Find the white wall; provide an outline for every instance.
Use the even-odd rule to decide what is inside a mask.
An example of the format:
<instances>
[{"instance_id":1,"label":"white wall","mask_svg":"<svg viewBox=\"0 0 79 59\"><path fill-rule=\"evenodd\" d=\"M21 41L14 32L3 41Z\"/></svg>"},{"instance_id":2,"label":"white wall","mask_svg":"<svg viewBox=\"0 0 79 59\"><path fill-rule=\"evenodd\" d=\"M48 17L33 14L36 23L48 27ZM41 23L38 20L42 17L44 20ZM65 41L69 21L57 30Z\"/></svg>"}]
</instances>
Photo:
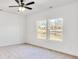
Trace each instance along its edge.
<instances>
[{"instance_id":1,"label":"white wall","mask_svg":"<svg viewBox=\"0 0 79 59\"><path fill-rule=\"evenodd\" d=\"M77 13L78 13L77 10L78 10L77 7L77 3L72 3L74 4L67 5L54 9L53 9L39 13L31 15L32 16L28 16L28 19L26 21L26 29L27 27L26 32L27 30L26 35L26 43L29 43L44 47L59 51L73 55L77 56L77 51L78 53L77 48L78 50L77 43L78 39L77 38L77 19L78 21L77 16L78 18ZM64 37L63 42L59 42L47 40L40 40L36 38L36 22L39 20L51 19L55 17L63 17L64 21Z\"/></svg>"},{"instance_id":2,"label":"white wall","mask_svg":"<svg viewBox=\"0 0 79 59\"><path fill-rule=\"evenodd\" d=\"M24 36L24 26L25 26L24 22L25 20L23 16L16 15L3 12L0 12L0 46L12 45L13 44L23 43L24 41L23 42Z\"/></svg>"}]
</instances>

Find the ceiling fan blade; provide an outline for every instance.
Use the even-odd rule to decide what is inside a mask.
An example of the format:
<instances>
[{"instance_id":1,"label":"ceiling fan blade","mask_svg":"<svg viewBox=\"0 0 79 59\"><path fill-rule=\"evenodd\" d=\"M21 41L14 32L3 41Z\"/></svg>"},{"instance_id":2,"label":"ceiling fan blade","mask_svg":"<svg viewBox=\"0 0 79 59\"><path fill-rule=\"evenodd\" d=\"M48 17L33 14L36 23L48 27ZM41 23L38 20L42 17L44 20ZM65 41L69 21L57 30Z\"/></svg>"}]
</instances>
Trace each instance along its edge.
<instances>
[{"instance_id":1,"label":"ceiling fan blade","mask_svg":"<svg viewBox=\"0 0 79 59\"><path fill-rule=\"evenodd\" d=\"M27 3L26 5L30 5L36 3L34 2L29 2L31 3Z\"/></svg>"},{"instance_id":2,"label":"ceiling fan blade","mask_svg":"<svg viewBox=\"0 0 79 59\"><path fill-rule=\"evenodd\" d=\"M15 0L18 4L19 4L19 0Z\"/></svg>"},{"instance_id":3,"label":"ceiling fan blade","mask_svg":"<svg viewBox=\"0 0 79 59\"><path fill-rule=\"evenodd\" d=\"M18 6L8 6L11 7L20 7Z\"/></svg>"},{"instance_id":4,"label":"ceiling fan blade","mask_svg":"<svg viewBox=\"0 0 79 59\"><path fill-rule=\"evenodd\" d=\"M32 10L32 8L28 7L24 7L27 9Z\"/></svg>"},{"instance_id":5,"label":"ceiling fan blade","mask_svg":"<svg viewBox=\"0 0 79 59\"><path fill-rule=\"evenodd\" d=\"M21 3L23 3L23 0L20 0Z\"/></svg>"}]
</instances>

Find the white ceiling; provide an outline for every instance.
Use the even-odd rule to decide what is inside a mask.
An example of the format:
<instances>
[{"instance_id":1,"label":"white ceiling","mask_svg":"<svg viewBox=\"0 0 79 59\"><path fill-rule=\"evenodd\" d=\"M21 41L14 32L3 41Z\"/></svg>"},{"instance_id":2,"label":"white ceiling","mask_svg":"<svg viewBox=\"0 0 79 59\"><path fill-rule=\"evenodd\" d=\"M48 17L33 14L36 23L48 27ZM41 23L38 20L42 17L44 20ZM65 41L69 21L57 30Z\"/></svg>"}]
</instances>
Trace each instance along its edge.
<instances>
[{"instance_id":1,"label":"white ceiling","mask_svg":"<svg viewBox=\"0 0 79 59\"><path fill-rule=\"evenodd\" d=\"M12 5L10 6L15 5L16 5L18 4L14 1L16 0L0 0L0 9L1 9L6 12L17 14L24 14L24 15L33 13L46 10L51 8L48 7L52 6L54 8L62 6L68 4L78 1L76 0L24 0L25 3L27 3L31 1L34 1L36 3L33 5L28 6L34 8L31 10L26 9L26 11L22 12L24 13L18 12L18 8L9 8L8 6Z\"/></svg>"}]
</instances>

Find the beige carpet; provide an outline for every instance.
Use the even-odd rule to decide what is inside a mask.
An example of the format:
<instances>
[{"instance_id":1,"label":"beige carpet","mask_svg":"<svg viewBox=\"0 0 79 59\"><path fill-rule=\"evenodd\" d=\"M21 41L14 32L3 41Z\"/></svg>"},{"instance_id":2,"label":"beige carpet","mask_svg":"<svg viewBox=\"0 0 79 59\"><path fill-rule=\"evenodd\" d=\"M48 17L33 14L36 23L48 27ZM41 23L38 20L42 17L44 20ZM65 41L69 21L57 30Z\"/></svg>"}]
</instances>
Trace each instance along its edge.
<instances>
[{"instance_id":1,"label":"beige carpet","mask_svg":"<svg viewBox=\"0 0 79 59\"><path fill-rule=\"evenodd\" d=\"M51 51L53 52L40 48L31 46L31 45L22 44L22 45L9 46L5 47L0 47L0 59L78 59L75 57L71 56L59 53L55 52Z\"/></svg>"}]
</instances>

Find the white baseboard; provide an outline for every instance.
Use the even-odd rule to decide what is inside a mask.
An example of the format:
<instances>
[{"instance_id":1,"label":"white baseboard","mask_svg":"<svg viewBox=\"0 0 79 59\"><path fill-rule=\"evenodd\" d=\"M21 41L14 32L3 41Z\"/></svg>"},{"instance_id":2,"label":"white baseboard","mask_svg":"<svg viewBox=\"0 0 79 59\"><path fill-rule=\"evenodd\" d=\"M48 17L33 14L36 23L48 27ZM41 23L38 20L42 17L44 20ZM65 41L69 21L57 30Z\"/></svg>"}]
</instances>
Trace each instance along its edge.
<instances>
[{"instance_id":1,"label":"white baseboard","mask_svg":"<svg viewBox=\"0 0 79 59\"><path fill-rule=\"evenodd\" d=\"M25 42L12 42L14 43L10 42L5 42L7 43L0 43L0 47L5 46L15 45L18 44L23 44Z\"/></svg>"}]
</instances>

